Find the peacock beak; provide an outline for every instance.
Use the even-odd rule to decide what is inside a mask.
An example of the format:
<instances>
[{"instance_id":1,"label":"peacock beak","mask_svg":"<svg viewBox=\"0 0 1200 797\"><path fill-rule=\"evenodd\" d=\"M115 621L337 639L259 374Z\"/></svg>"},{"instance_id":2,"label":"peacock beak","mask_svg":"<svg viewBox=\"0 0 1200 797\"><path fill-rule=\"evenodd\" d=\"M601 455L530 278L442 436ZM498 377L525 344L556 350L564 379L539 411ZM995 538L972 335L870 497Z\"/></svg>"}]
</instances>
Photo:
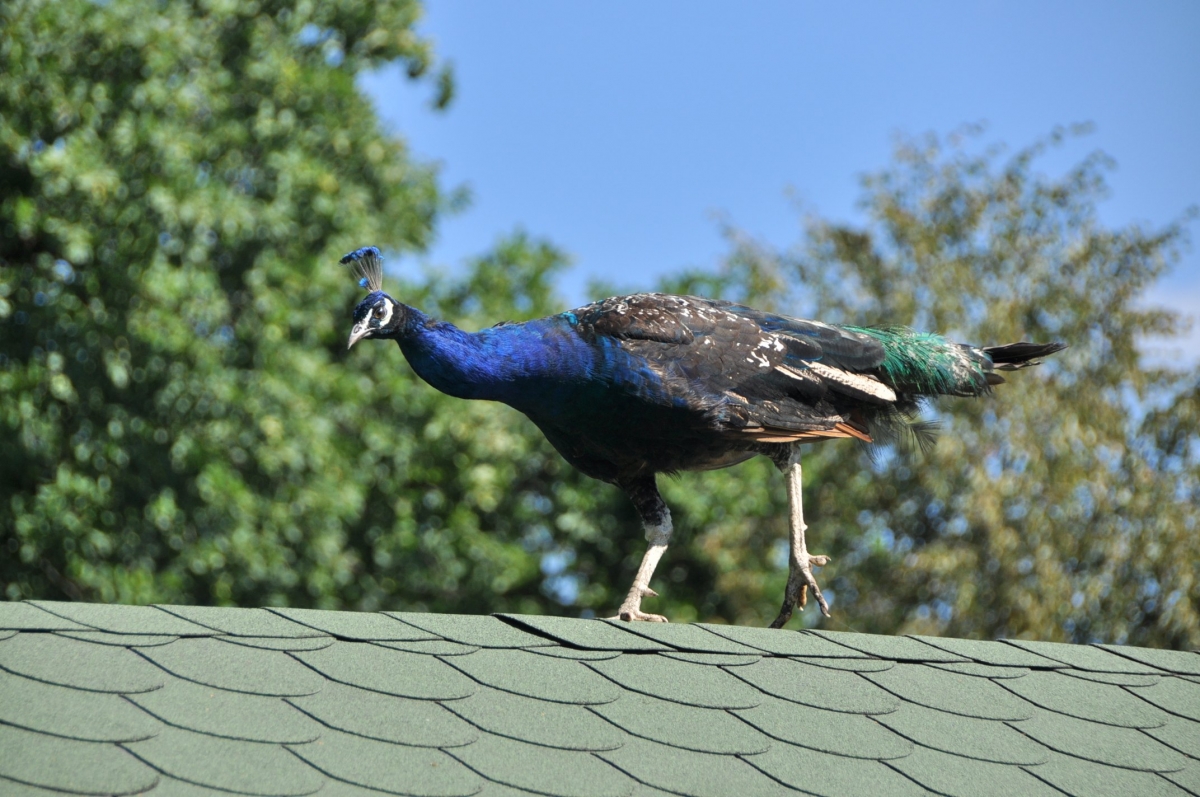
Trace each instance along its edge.
<instances>
[{"instance_id":1,"label":"peacock beak","mask_svg":"<svg viewBox=\"0 0 1200 797\"><path fill-rule=\"evenodd\" d=\"M354 325L350 334L347 348L350 349L359 340L366 336L369 330L368 326L365 322Z\"/></svg>"}]
</instances>

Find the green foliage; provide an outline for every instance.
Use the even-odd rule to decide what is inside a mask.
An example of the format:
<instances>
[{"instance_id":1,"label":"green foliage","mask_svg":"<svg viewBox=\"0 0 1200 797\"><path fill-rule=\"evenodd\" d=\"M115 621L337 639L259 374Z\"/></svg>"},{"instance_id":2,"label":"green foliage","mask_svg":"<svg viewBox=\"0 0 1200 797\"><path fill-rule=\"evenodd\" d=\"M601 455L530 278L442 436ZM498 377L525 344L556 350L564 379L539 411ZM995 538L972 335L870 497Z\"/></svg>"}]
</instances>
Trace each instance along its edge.
<instances>
[{"instance_id":1,"label":"green foliage","mask_svg":"<svg viewBox=\"0 0 1200 797\"><path fill-rule=\"evenodd\" d=\"M399 58L418 76L431 64L430 48L410 30L420 10L414 2L236 3L67 2L5 3L0 72L0 358L0 444L3 448L0 576L8 598L57 595L96 600L304 603L335 601L357 575L360 552L347 547L347 525L359 517L372 480L355 481L365 430L378 427L386 386L372 386L344 367L344 317L355 290L351 281L329 265L342 252L369 240L399 251L423 246L442 201L431 169L410 161L401 142L384 135L369 103L354 88L355 71Z\"/></svg>"},{"instance_id":2,"label":"green foliage","mask_svg":"<svg viewBox=\"0 0 1200 797\"><path fill-rule=\"evenodd\" d=\"M520 414L496 404L453 400L418 382L393 345L345 346L350 310L361 294L334 261L345 251L373 242L394 255L422 249L442 211L453 206L430 167L414 162L354 87L357 72L398 58L428 82L436 108L453 98L453 77L415 33L416 2L109 3L24 1L0 5L0 580L6 597L487 612L606 613L618 605L644 548L635 513L618 491L575 474ZM1178 647L1197 644L1197 377L1147 364L1137 345L1146 335L1171 336L1178 319L1140 305L1141 292L1172 262L1183 228L1106 230L1093 212L1104 187L1099 159L1052 181L1033 171L1036 148L1004 161L928 142L903 146L894 167L866 181L869 224L861 229L811 221L801 247L780 254L732 231L732 254L720 273L679 275L667 289L720 295L837 322L911 325L975 343L1062 339L1073 347L1039 369L1016 374L989 399L941 403L942 440L927 458L887 450L873 458L847 441L814 446L804 463L811 548L835 557L821 575L835 597L833 626L864 630L1119 640ZM662 480L678 533L655 581L663 596L648 607L678 620L713 619L762 624L774 616L785 579L783 479L762 458L725 471ZM389 293L468 328L562 310L550 287L567 260L555 247L517 233L471 264L462 276L389 277Z\"/></svg>"}]
</instances>

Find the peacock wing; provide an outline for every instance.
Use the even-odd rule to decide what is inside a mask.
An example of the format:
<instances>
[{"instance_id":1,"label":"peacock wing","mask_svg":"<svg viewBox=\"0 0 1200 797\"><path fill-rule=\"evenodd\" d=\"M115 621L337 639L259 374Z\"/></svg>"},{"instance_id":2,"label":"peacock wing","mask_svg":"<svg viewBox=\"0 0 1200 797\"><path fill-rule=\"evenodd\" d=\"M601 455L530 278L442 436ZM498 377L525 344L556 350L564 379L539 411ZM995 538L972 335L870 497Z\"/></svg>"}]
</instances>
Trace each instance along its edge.
<instances>
[{"instance_id":1,"label":"peacock wing","mask_svg":"<svg viewBox=\"0 0 1200 797\"><path fill-rule=\"evenodd\" d=\"M685 296L639 294L608 299L575 311L582 335L619 341L622 348L655 373L665 395L707 414L717 426L761 436L768 443L799 439L798 435L867 437L864 429L848 419L846 410L856 402L879 405L897 401L895 393L875 375L884 356L883 347L869 336L817 322L766 313L728 302Z\"/></svg>"}]
</instances>

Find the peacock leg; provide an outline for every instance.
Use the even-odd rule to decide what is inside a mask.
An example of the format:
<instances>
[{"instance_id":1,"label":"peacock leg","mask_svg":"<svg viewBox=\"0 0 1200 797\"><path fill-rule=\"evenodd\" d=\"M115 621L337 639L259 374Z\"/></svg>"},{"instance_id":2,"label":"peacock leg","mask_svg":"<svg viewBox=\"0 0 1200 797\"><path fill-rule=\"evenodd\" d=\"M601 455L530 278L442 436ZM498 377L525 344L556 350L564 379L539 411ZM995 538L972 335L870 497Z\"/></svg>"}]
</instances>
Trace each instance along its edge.
<instances>
[{"instance_id":1,"label":"peacock leg","mask_svg":"<svg viewBox=\"0 0 1200 797\"><path fill-rule=\"evenodd\" d=\"M769 627L781 628L788 622L797 606L803 611L807 602L807 592L810 587L824 616L830 616L828 606L811 571L811 566L825 566L830 560L829 556L808 554L805 539L806 524L803 519L802 494L801 450L799 444L793 444L789 456L786 473L789 508L790 543L789 576L781 611Z\"/></svg>"},{"instance_id":2,"label":"peacock leg","mask_svg":"<svg viewBox=\"0 0 1200 797\"><path fill-rule=\"evenodd\" d=\"M635 504L642 519L649 548L644 555L632 585L616 616L612 618L624 621L642 621L667 622L667 618L661 615L642 612L639 606L643 597L657 597L657 593L649 587L649 583L657 565L667 548L672 532L672 524L669 510L658 492L654 476L618 483Z\"/></svg>"}]
</instances>

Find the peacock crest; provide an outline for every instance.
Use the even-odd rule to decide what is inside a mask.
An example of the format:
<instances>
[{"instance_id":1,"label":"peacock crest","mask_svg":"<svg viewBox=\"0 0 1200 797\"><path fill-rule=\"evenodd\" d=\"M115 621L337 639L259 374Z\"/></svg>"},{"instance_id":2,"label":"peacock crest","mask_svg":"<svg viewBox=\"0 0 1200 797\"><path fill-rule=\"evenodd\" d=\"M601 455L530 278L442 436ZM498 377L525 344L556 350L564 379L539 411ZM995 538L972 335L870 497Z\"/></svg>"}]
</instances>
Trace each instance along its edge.
<instances>
[{"instance_id":1,"label":"peacock crest","mask_svg":"<svg viewBox=\"0 0 1200 797\"><path fill-rule=\"evenodd\" d=\"M343 265L349 265L359 277L359 285L371 292L382 291L383 259L379 249L374 246L369 246L358 249L343 256L339 262Z\"/></svg>"}]
</instances>

